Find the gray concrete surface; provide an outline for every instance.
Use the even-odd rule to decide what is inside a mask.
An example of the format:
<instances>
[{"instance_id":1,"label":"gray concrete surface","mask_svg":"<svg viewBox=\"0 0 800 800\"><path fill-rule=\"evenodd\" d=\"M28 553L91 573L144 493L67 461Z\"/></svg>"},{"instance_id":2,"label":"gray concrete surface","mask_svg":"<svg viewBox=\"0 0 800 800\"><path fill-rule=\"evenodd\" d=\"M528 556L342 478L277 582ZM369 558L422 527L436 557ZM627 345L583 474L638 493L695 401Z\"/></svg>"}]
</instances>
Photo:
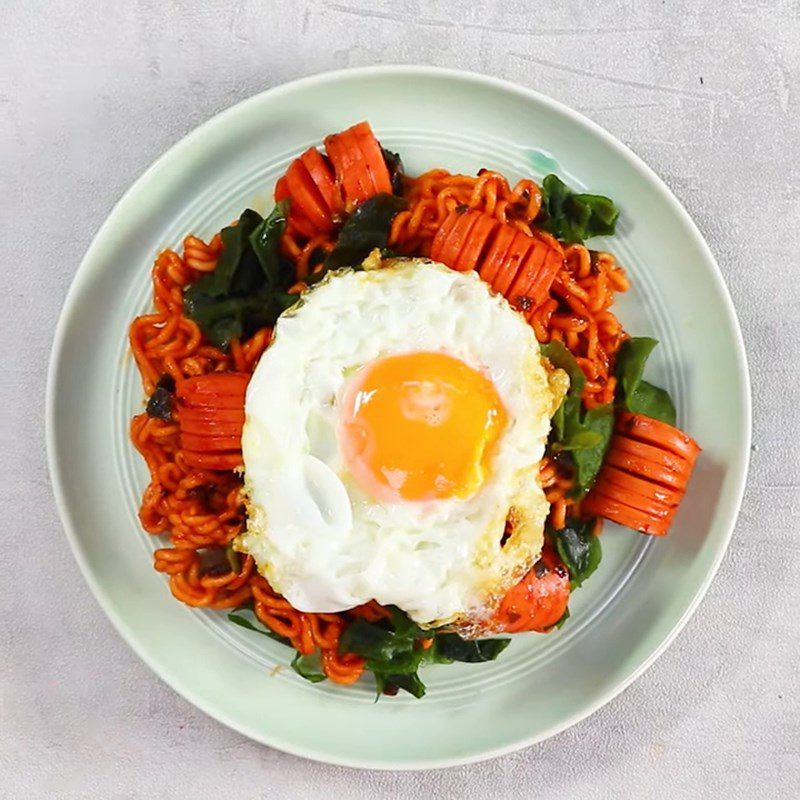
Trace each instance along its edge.
<instances>
[{"instance_id":1,"label":"gray concrete surface","mask_svg":"<svg viewBox=\"0 0 800 800\"><path fill-rule=\"evenodd\" d=\"M295 798L493 797L596 798L790 798L800 796L800 710L799 706L800 440L800 273L800 5L786 0L650 0L566 0L556 3L486 2L231 2L87 2L4 0L0 67L0 202L3 249L0 298L0 504L4 517L0 550L0 798ZM481 71L537 88L588 115L620 138L660 173L693 215L719 261L739 313L749 353L755 408L754 453L747 494L730 551L704 603L672 648L631 688L595 715L547 743L489 763L434 773L402 774L364 773L307 762L256 745L204 716L158 681L117 636L82 581L60 528L46 474L42 419L46 363L57 313L81 257L114 202L153 159L198 124L242 98L290 79L331 68L391 62L435 64Z\"/></svg>"}]
</instances>

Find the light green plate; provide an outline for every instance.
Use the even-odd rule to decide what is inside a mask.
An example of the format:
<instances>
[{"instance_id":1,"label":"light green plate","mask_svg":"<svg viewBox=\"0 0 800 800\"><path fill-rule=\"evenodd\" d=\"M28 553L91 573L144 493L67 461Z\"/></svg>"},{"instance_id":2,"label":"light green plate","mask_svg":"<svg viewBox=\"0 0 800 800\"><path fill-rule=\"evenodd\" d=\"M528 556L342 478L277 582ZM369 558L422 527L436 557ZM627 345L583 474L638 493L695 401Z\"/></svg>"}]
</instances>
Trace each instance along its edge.
<instances>
[{"instance_id":1,"label":"light green plate","mask_svg":"<svg viewBox=\"0 0 800 800\"><path fill-rule=\"evenodd\" d=\"M743 345L732 305L715 262L692 221L661 181L620 143L581 116L537 93L495 79L428 68L391 67L329 73L275 88L220 114L176 145L135 183L102 226L78 271L59 322L50 367L47 414L50 469L64 526L84 576L116 628L149 666L184 697L225 724L260 742L310 758L362 767L424 768L469 762L519 749L559 732L602 706L640 675L676 636L708 587L727 546L740 503L748 459L750 427L749 389ZM307 684L285 667L289 655L283 646L230 625L222 613L192 610L172 600L163 576L152 571L151 553L160 543L142 532L135 515L147 472L126 438L129 416L142 408L141 388L125 340L130 319L150 306L149 267L160 248L177 246L188 231L208 238L247 207L268 210L273 184L293 157L325 135L367 118L386 147L400 152L411 174L436 166L469 172L488 166L513 178L556 171L572 185L612 196L623 209L617 238L593 246L611 248L629 271L634 287L617 305L628 330L661 340L650 377L670 390L678 405L678 420L705 448L670 536L661 541L609 526L603 537L604 564L571 602L572 617L563 629L548 636L520 635L495 664L431 667L423 674L430 691L422 701L400 696L374 703L371 684L348 687Z\"/></svg>"}]
</instances>

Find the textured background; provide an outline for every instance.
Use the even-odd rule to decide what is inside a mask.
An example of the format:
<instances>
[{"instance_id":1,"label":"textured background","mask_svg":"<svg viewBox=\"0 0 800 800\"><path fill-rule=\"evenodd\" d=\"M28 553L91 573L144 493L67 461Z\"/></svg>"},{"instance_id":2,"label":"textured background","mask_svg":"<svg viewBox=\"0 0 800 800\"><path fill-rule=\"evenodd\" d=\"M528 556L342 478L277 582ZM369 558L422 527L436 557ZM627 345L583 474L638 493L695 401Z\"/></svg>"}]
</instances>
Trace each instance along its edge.
<instances>
[{"instance_id":1,"label":"textured background","mask_svg":"<svg viewBox=\"0 0 800 800\"><path fill-rule=\"evenodd\" d=\"M534 3L321 2L123 2L39 3L5 0L0 67L0 202L3 249L0 301L0 506L6 519L0 563L0 797L179 798L192 790L238 798L513 797L800 797L800 709L798 701L800 595L793 582L799 570L800 323L797 260L800 249L800 6L785 0L650 0L576 0ZM364 773L307 762L253 744L202 715L153 676L114 632L82 581L60 529L45 468L42 419L45 371L55 318L81 257L114 202L149 163L191 129L231 103L290 79L331 68L393 62L434 64L486 72L534 87L585 113L625 142L664 178L694 217L718 258L738 310L750 358L755 410L754 453L748 489L732 546L704 603L675 644L634 686L589 719L543 745L481 765L421 774Z\"/></svg>"}]
</instances>

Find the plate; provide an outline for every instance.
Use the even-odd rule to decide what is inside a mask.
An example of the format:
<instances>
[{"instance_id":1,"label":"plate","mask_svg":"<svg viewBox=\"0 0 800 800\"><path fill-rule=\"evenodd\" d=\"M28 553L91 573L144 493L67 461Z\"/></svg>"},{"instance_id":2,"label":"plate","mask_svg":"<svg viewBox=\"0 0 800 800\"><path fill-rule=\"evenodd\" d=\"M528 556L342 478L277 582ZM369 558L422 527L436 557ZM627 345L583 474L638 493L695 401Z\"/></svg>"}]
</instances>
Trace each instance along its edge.
<instances>
[{"instance_id":1,"label":"plate","mask_svg":"<svg viewBox=\"0 0 800 800\"><path fill-rule=\"evenodd\" d=\"M582 116L533 91L483 76L419 67L384 67L322 74L269 90L218 115L171 148L130 188L99 231L73 281L58 325L50 365L47 399L47 436L51 476L64 527L85 578L119 633L158 675L197 707L250 738L301 756L358 767L416 769L462 764L517 750L565 729L606 703L639 676L677 635L700 601L723 557L740 506L749 455L750 423L749 386L743 346L733 307L713 257L690 218L664 184L622 144ZM429 693L422 701L400 696L375 703L371 686L308 685L287 668L286 648L227 623L224 613L191 609L172 600L163 576L152 571L151 553L160 543L140 530L136 514L147 471L127 439L128 418L143 407L142 391L125 339L130 319L150 307L150 266L159 249L178 246L188 231L207 238L249 206L268 211L273 183L294 157L328 133L368 118L384 146L401 153L411 175L434 166L470 172L487 165L513 178L556 171L569 183L613 197L623 211L617 237L592 246L609 248L629 271L634 287L616 306L626 329L662 342L648 368L677 401L678 421L705 448L670 536L659 541L609 525L603 536L604 562L594 577L574 596L569 624L553 635L520 635L496 663L427 668Z\"/></svg>"}]
</instances>

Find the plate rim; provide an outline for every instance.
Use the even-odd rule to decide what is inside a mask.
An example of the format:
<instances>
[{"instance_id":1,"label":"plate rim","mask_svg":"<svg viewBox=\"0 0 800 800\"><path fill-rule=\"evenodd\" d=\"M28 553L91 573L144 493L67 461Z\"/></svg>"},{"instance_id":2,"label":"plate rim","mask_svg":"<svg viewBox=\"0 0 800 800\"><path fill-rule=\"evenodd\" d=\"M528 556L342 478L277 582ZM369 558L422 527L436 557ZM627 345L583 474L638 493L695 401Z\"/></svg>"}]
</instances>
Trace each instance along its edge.
<instances>
[{"instance_id":1,"label":"plate rim","mask_svg":"<svg viewBox=\"0 0 800 800\"><path fill-rule=\"evenodd\" d=\"M273 86L223 109L187 133L155 159L116 201L94 236L69 284L57 321L48 360L45 405L45 436L48 472L61 525L81 573L98 604L123 640L159 679L209 717L252 740L290 754L325 763L364 769L391 770L420 770L476 763L522 750L561 733L596 712L640 678L675 640L697 609L717 573L731 541L741 507L749 470L752 435L752 390L743 335L736 310L716 258L689 213L659 175L632 150L590 118L542 92L505 79L466 70L409 64L388 64L323 71ZM594 135L635 169L669 206L691 235L692 242L710 267L709 271L731 329L739 380L738 391L742 414L742 454L732 479L734 500L723 511L724 538L718 543L710 566L686 608L655 649L628 676L577 711L531 737L462 757L418 759L393 765L368 759L337 757L280 740L244 724L199 697L175 675L163 673L138 641L127 623L114 609L90 567L72 521L56 455L56 376L65 342L65 332L76 309L76 301L84 284L91 282L90 265L114 216L143 183L211 127L220 125L248 104L257 104L267 95L273 96L346 77L365 80L374 76L425 79L436 78L470 82L519 96L523 101L541 104Z\"/></svg>"}]
</instances>

